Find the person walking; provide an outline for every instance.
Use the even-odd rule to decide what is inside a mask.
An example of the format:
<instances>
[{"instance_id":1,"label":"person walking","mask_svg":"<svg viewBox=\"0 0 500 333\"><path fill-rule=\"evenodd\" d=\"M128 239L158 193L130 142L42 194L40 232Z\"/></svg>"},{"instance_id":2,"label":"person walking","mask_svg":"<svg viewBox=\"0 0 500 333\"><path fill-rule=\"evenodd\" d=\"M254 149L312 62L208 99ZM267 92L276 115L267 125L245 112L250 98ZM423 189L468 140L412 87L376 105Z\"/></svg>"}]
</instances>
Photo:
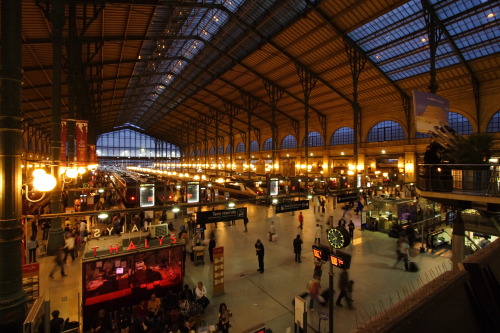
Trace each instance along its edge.
<instances>
[{"instance_id":1,"label":"person walking","mask_svg":"<svg viewBox=\"0 0 500 333\"><path fill-rule=\"evenodd\" d=\"M257 241L255 244L256 254L258 258L259 269L257 270L261 273L265 272L264 271L264 247L260 239L257 239Z\"/></svg>"},{"instance_id":2,"label":"person walking","mask_svg":"<svg viewBox=\"0 0 500 333\"><path fill-rule=\"evenodd\" d=\"M243 219L244 227L244 232L247 232L247 227L248 221L249 223L248 217L246 217Z\"/></svg>"},{"instance_id":3,"label":"person walking","mask_svg":"<svg viewBox=\"0 0 500 333\"><path fill-rule=\"evenodd\" d=\"M50 221L50 219L44 219L42 223L42 240L48 240L49 229L51 228Z\"/></svg>"},{"instance_id":4,"label":"person walking","mask_svg":"<svg viewBox=\"0 0 500 333\"><path fill-rule=\"evenodd\" d=\"M216 243L215 236L213 233L210 238L208 246L208 250L209 254L210 262L213 262L213 250L216 246Z\"/></svg>"},{"instance_id":5,"label":"person walking","mask_svg":"<svg viewBox=\"0 0 500 333\"><path fill-rule=\"evenodd\" d=\"M61 246L56 249L56 252L54 260L54 266L49 275L49 278L53 279L53 275L58 268L60 268L62 277L66 277L67 276L64 271L64 248Z\"/></svg>"},{"instance_id":6,"label":"person walking","mask_svg":"<svg viewBox=\"0 0 500 333\"><path fill-rule=\"evenodd\" d=\"M322 231L322 228L319 223L316 224L315 233L315 238L314 243L316 243L320 244Z\"/></svg>"},{"instance_id":7,"label":"person walking","mask_svg":"<svg viewBox=\"0 0 500 333\"><path fill-rule=\"evenodd\" d=\"M343 269L340 276L339 285L340 293L337 299L336 304L338 306L342 307L341 300L345 297L347 301L348 306L350 309L354 309L352 305L352 299L351 299L349 291L352 286L349 281L348 271L345 269Z\"/></svg>"},{"instance_id":8,"label":"person walking","mask_svg":"<svg viewBox=\"0 0 500 333\"><path fill-rule=\"evenodd\" d=\"M400 236L400 237L397 242L397 259L394 265L395 269L397 265L402 258L404 262L404 267L405 271L408 271L408 267L409 249L409 244L405 236Z\"/></svg>"},{"instance_id":9,"label":"person walking","mask_svg":"<svg viewBox=\"0 0 500 333\"><path fill-rule=\"evenodd\" d=\"M36 235L34 233L30 238L27 243L27 247L29 252L29 263L36 263L36 251L38 247L38 243L36 239Z\"/></svg>"},{"instance_id":10,"label":"person walking","mask_svg":"<svg viewBox=\"0 0 500 333\"><path fill-rule=\"evenodd\" d=\"M218 329L223 333L229 333L229 328L230 326L229 319L232 315L231 311L228 309L226 304L225 303L221 303L219 308L218 321Z\"/></svg>"},{"instance_id":11,"label":"person walking","mask_svg":"<svg viewBox=\"0 0 500 333\"><path fill-rule=\"evenodd\" d=\"M274 224L274 220L273 222L272 220L269 228L269 241L272 241L273 239L273 237L276 233L276 229Z\"/></svg>"},{"instance_id":12,"label":"person walking","mask_svg":"<svg viewBox=\"0 0 500 333\"><path fill-rule=\"evenodd\" d=\"M301 262L301 254L302 244L303 242L300 236L301 235L297 235L295 239L293 241L293 245L295 256L295 262Z\"/></svg>"},{"instance_id":13,"label":"person walking","mask_svg":"<svg viewBox=\"0 0 500 333\"><path fill-rule=\"evenodd\" d=\"M355 226L352 220L351 219L348 225L349 233L352 241L354 238L354 232ZM351 243L352 245L352 242Z\"/></svg>"},{"instance_id":14,"label":"person walking","mask_svg":"<svg viewBox=\"0 0 500 333\"><path fill-rule=\"evenodd\" d=\"M65 248L64 246L65 252L64 261L65 263L68 255L69 254L70 254L73 262L75 259L74 249L75 245L75 239L73 234L71 234L67 236L65 240Z\"/></svg>"},{"instance_id":15,"label":"person walking","mask_svg":"<svg viewBox=\"0 0 500 333\"><path fill-rule=\"evenodd\" d=\"M302 212L300 212L298 217L299 223L299 228L302 229L303 229L304 216L303 216Z\"/></svg>"}]
</instances>

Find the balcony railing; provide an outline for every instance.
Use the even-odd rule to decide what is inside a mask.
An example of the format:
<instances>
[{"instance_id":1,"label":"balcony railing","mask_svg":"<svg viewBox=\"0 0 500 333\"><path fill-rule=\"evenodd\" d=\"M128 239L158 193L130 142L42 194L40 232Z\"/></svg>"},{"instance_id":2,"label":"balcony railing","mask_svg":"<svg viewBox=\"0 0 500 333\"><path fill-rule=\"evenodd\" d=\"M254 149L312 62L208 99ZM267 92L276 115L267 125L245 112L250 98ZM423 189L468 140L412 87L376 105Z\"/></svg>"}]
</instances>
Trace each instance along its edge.
<instances>
[{"instance_id":1,"label":"balcony railing","mask_svg":"<svg viewBox=\"0 0 500 333\"><path fill-rule=\"evenodd\" d=\"M417 183L417 188L422 191L443 192L452 192L456 194L483 196L491 196L500 197L500 164L494 164L421 164L418 166Z\"/></svg>"}]
</instances>

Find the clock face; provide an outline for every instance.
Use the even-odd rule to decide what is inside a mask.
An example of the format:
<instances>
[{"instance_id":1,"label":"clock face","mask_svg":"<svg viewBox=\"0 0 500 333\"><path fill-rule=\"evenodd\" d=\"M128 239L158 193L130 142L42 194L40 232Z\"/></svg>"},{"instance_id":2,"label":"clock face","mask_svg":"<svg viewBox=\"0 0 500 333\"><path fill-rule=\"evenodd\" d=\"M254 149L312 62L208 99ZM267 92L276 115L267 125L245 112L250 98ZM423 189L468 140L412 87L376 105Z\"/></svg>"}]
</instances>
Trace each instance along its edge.
<instances>
[{"instance_id":1,"label":"clock face","mask_svg":"<svg viewBox=\"0 0 500 333\"><path fill-rule=\"evenodd\" d=\"M340 228L336 227L338 228L333 228L329 230L327 234L327 238L331 246L337 249L343 248L344 247L350 244L350 237L349 233L346 229L341 227Z\"/></svg>"}]
</instances>

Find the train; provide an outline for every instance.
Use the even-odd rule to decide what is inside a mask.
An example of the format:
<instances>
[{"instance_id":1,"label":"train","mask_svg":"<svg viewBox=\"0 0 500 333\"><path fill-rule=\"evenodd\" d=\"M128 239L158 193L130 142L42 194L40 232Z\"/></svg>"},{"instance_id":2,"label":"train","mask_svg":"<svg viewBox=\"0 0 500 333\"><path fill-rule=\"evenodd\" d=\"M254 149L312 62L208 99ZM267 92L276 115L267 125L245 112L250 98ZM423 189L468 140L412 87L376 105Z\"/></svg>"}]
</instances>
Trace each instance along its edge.
<instances>
[{"instance_id":1,"label":"train","mask_svg":"<svg viewBox=\"0 0 500 333\"><path fill-rule=\"evenodd\" d=\"M242 182L227 182L223 184L216 184L218 183L212 185L213 189L217 189L220 196L224 191L224 196L237 199L254 199L259 195L255 191L248 187Z\"/></svg>"},{"instance_id":2,"label":"train","mask_svg":"<svg viewBox=\"0 0 500 333\"><path fill-rule=\"evenodd\" d=\"M141 206L141 190L142 192L142 206L160 206L177 202L176 201L175 191L171 186L167 186L164 181L155 177L146 177L131 173L122 173L114 172L111 177L118 193L121 198L123 203L126 208L132 208Z\"/></svg>"}]
</instances>

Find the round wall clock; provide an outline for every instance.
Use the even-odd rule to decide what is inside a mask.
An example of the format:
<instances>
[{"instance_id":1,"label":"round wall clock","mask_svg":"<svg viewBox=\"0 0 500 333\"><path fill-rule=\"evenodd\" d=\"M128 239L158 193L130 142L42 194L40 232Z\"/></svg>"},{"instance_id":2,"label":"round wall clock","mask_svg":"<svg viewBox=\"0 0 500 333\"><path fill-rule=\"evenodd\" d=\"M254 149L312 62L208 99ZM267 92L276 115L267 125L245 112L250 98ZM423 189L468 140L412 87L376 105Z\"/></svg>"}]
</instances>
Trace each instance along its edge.
<instances>
[{"instance_id":1,"label":"round wall clock","mask_svg":"<svg viewBox=\"0 0 500 333\"><path fill-rule=\"evenodd\" d=\"M345 247L349 245L351 240L349 232L344 228L342 227L331 228L327 233L327 237L328 241L333 248L339 249Z\"/></svg>"}]
</instances>

